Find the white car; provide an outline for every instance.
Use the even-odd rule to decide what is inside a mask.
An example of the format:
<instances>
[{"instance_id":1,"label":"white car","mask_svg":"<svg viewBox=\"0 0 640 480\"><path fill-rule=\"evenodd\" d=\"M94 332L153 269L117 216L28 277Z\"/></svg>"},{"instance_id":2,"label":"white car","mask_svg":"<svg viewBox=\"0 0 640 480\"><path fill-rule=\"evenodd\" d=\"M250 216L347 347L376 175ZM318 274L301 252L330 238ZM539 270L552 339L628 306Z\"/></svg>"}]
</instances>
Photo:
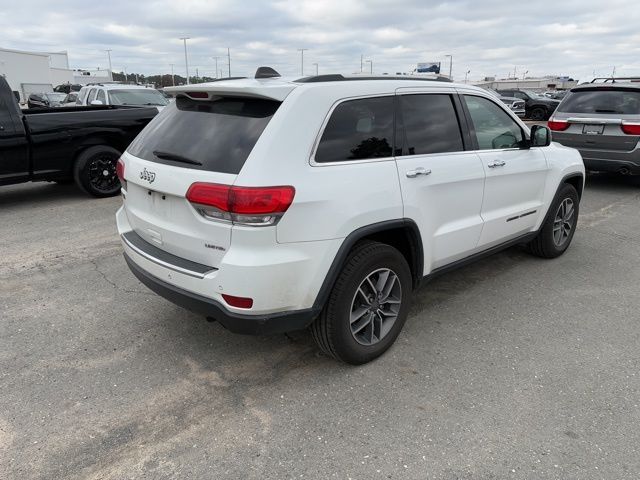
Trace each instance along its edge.
<instances>
[{"instance_id":1,"label":"white car","mask_svg":"<svg viewBox=\"0 0 640 480\"><path fill-rule=\"evenodd\" d=\"M137 106L156 106L159 111L170 102L161 92L153 88L143 86L114 83L104 83L102 84L92 84L82 87L79 92L76 103L83 106L92 105L114 105Z\"/></svg>"},{"instance_id":2,"label":"white car","mask_svg":"<svg viewBox=\"0 0 640 480\"><path fill-rule=\"evenodd\" d=\"M277 333L309 327L321 350L352 365L370 361L389 348L404 325L413 291L424 280L469 261L515 244L527 244L532 254L549 258L561 255L568 248L575 231L585 174L578 151L551 143L549 129L537 125L530 130L500 100L478 87L406 77L367 78L330 75L290 80L274 78L239 79L169 88L178 97L140 133L117 164L122 184L123 205L117 213L117 224L128 266L144 284L170 301L216 320L231 331L243 333Z\"/></svg>"}]
</instances>

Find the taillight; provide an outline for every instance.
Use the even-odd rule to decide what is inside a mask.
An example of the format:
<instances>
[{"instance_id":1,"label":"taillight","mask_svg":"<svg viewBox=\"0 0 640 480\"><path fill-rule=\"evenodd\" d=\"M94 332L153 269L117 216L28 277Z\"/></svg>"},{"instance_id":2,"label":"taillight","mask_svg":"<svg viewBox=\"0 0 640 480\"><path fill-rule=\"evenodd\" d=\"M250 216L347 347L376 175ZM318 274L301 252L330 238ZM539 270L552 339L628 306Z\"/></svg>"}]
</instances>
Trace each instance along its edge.
<instances>
[{"instance_id":1,"label":"taillight","mask_svg":"<svg viewBox=\"0 0 640 480\"><path fill-rule=\"evenodd\" d=\"M624 133L630 135L640 135L640 123L622 123L621 128Z\"/></svg>"},{"instance_id":2,"label":"taillight","mask_svg":"<svg viewBox=\"0 0 640 480\"><path fill-rule=\"evenodd\" d=\"M196 182L189 187L186 197L201 215L208 219L229 221L238 224L254 226L266 226L276 224L292 203L295 193L294 187L290 186L256 187L244 187L200 182Z\"/></svg>"},{"instance_id":3,"label":"taillight","mask_svg":"<svg viewBox=\"0 0 640 480\"><path fill-rule=\"evenodd\" d=\"M570 125L568 121L552 120L550 119L548 122L548 126L550 130L555 131L564 131L568 129Z\"/></svg>"},{"instance_id":4,"label":"taillight","mask_svg":"<svg viewBox=\"0 0 640 480\"><path fill-rule=\"evenodd\" d=\"M125 165L122 159L118 159L116 166L116 173L119 179L122 186L122 187L126 189L125 172Z\"/></svg>"},{"instance_id":5,"label":"taillight","mask_svg":"<svg viewBox=\"0 0 640 480\"><path fill-rule=\"evenodd\" d=\"M233 307L249 309L253 307L253 299L245 297L239 297L226 294L221 294L226 303Z\"/></svg>"}]
</instances>

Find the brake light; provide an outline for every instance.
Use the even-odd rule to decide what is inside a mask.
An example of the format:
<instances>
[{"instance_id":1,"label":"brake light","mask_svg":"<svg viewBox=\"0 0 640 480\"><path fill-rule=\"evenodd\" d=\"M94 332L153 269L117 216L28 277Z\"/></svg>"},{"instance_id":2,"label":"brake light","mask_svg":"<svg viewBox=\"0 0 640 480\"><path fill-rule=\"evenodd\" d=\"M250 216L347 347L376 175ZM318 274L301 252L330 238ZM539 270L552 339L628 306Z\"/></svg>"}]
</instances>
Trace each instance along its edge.
<instances>
[{"instance_id":1,"label":"brake light","mask_svg":"<svg viewBox=\"0 0 640 480\"><path fill-rule=\"evenodd\" d=\"M224 220L239 224L255 226L263 226L276 224L292 203L295 193L294 187L290 186L256 187L245 187L199 182L190 185L186 195L187 200L192 203L198 212L206 218L214 220Z\"/></svg>"},{"instance_id":2,"label":"brake light","mask_svg":"<svg viewBox=\"0 0 640 480\"><path fill-rule=\"evenodd\" d=\"M640 123L622 123L621 128L624 133L630 135L640 135Z\"/></svg>"},{"instance_id":3,"label":"brake light","mask_svg":"<svg viewBox=\"0 0 640 480\"><path fill-rule=\"evenodd\" d=\"M570 125L569 122L565 121L553 120L550 119L548 122L548 126L550 130L555 131L564 131L568 129Z\"/></svg>"},{"instance_id":4,"label":"brake light","mask_svg":"<svg viewBox=\"0 0 640 480\"><path fill-rule=\"evenodd\" d=\"M121 158L117 160L116 169L116 173L119 179L122 186L126 188L125 173L125 165L122 159Z\"/></svg>"},{"instance_id":5,"label":"brake light","mask_svg":"<svg viewBox=\"0 0 640 480\"><path fill-rule=\"evenodd\" d=\"M203 99L207 99L209 98L209 94L206 92L196 91L194 92L186 92L186 94L192 98Z\"/></svg>"},{"instance_id":6,"label":"brake light","mask_svg":"<svg viewBox=\"0 0 640 480\"><path fill-rule=\"evenodd\" d=\"M233 307L249 309L253 307L253 300L252 298L232 296L233 295L221 294L226 303Z\"/></svg>"}]
</instances>

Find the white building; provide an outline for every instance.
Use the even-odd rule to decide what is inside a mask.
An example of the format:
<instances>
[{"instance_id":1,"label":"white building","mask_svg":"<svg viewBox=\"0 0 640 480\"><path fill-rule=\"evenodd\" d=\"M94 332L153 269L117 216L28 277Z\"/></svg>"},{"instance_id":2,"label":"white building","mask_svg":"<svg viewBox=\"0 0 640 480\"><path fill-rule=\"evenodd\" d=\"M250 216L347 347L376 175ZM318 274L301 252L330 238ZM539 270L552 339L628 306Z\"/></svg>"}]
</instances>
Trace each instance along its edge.
<instances>
[{"instance_id":1,"label":"white building","mask_svg":"<svg viewBox=\"0 0 640 480\"><path fill-rule=\"evenodd\" d=\"M74 73L69 67L67 52L30 52L0 48L0 75L4 76L12 89L20 93L21 101L25 101L30 93L34 93L52 91L54 86L61 84L74 82Z\"/></svg>"},{"instance_id":2,"label":"white building","mask_svg":"<svg viewBox=\"0 0 640 480\"><path fill-rule=\"evenodd\" d=\"M547 76L549 77L537 78L513 79L505 79L485 78L485 80L480 82L474 82L474 85L495 90L515 89L530 90L541 92L552 90L566 90L572 88L579 83L570 77L565 77Z\"/></svg>"}]
</instances>

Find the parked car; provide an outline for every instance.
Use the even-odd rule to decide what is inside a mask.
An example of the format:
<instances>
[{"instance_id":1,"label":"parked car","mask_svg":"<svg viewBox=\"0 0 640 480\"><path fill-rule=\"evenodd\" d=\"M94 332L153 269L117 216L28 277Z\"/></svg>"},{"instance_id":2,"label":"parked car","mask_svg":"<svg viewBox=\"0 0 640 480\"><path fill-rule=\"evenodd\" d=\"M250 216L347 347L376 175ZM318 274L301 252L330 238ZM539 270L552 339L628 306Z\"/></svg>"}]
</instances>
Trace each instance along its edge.
<instances>
[{"instance_id":1,"label":"parked car","mask_svg":"<svg viewBox=\"0 0 640 480\"><path fill-rule=\"evenodd\" d=\"M529 90L507 89L503 90L499 90L498 93L505 96L514 97L521 99L525 101L526 117L532 120L538 121L548 119L559 104L561 102L545 97L545 96Z\"/></svg>"},{"instance_id":2,"label":"parked car","mask_svg":"<svg viewBox=\"0 0 640 480\"><path fill-rule=\"evenodd\" d=\"M102 84L87 85L80 90L77 102L80 105L113 105L136 106L155 106L160 110L169 103L168 99L156 89L142 86L113 83L106 83Z\"/></svg>"},{"instance_id":3,"label":"parked car","mask_svg":"<svg viewBox=\"0 0 640 480\"><path fill-rule=\"evenodd\" d=\"M67 84L62 84L55 87L54 90L56 92L64 93L68 94L72 92L79 92L82 87L83 86L79 84L75 84L65 83Z\"/></svg>"},{"instance_id":4,"label":"parked car","mask_svg":"<svg viewBox=\"0 0 640 480\"><path fill-rule=\"evenodd\" d=\"M118 170L123 186L123 205L116 216L127 263L134 274L151 289L175 303L212 318L236 333L273 333L310 327L318 346L329 355L353 364L365 363L386 351L398 336L407 317L412 294L421 281L513 244L525 243L533 254L548 258L559 256L567 249L575 232L585 169L578 151L550 143L550 131L542 125L530 129L499 100L478 87L406 77L349 77L325 75L289 80L259 74L257 79L239 79L169 88L178 97L141 132L119 161Z\"/></svg>"},{"instance_id":5,"label":"parked car","mask_svg":"<svg viewBox=\"0 0 640 480\"><path fill-rule=\"evenodd\" d=\"M21 110L14 95L5 79L0 76L0 185L13 184L39 180L56 181L74 180L82 189L97 197L113 195L119 192L120 185L116 173L116 161L131 141L157 113L156 108L101 107L46 108L27 110Z\"/></svg>"},{"instance_id":6,"label":"parked car","mask_svg":"<svg viewBox=\"0 0 640 480\"><path fill-rule=\"evenodd\" d=\"M49 92L45 93L33 93L29 95L27 103L28 108L39 108L58 107L62 105L67 96L67 95L63 93L53 92Z\"/></svg>"},{"instance_id":7,"label":"parked car","mask_svg":"<svg viewBox=\"0 0 640 480\"><path fill-rule=\"evenodd\" d=\"M519 118L524 118L526 114L525 105L525 101L514 97L507 97L502 95L496 91L491 89L487 89L487 91L493 94L509 107Z\"/></svg>"},{"instance_id":8,"label":"parked car","mask_svg":"<svg viewBox=\"0 0 640 480\"><path fill-rule=\"evenodd\" d=\"M640 83L624 82L589 84L573 87L553 115L548 124L553 133L553 140L562 144L579 149L588 170L614 172L625 174L640 174Z\"/></svg>"},{"instance_id":9,"label":"parked car","mask_svg":"<svg viewBox=\"0 0 640 480\"><path fill-rule=\"evenodd\" d=\"M64 100L61 105L66 107L71 106L76 106L77 104L78 92L73 91L66 95L66 96Z\"/></svg>"}]
</instances>

